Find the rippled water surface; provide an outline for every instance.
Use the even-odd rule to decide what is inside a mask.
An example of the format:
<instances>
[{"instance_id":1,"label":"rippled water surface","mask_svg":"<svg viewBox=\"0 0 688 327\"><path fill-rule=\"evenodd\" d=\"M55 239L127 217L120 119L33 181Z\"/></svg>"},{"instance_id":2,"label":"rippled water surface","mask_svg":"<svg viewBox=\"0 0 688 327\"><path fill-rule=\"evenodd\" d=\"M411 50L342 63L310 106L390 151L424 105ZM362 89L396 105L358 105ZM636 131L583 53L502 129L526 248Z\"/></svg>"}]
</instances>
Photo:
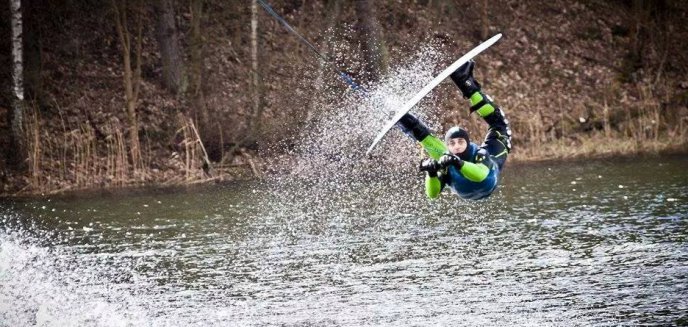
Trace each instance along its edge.
<instances>
[{"instance_id":1,"label":"rippled water surface","mask_svg":"<svg viewBox=\"0 0 688 327\"><path fill-rule=\"evenodd\" d=\"M627 161L601 161L507 167L498 193L484 202L462 201L446 191L438 202L424 199L422 176L410 170L395 177L363 178L337 181L337 186L320 187L321 181L285 176L281 178L165 194L153 193L0 202L0 326L109 326L268 325L293 326L529 325L533 326L610 325L688 325L688 158L650 159Z\"/></svg>"}]
</instances>

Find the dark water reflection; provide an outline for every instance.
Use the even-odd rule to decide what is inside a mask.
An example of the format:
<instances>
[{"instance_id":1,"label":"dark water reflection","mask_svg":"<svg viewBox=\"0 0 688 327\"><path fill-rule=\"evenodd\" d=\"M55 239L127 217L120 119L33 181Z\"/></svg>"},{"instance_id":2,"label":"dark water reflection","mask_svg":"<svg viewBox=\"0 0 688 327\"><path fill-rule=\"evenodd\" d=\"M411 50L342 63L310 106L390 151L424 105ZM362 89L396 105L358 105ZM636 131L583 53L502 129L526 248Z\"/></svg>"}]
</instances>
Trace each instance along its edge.
<instances>
[{"instance_id":1,"label":"dark water reflection","mask_svg":"<svg viewBox=\"0 0 688 327\"><path fill-rule=\"evenodd\" d=\"M420 176L341 181L324 185L290 176L266 183L247 183L168 194L90 197L86 199L51 199L3 204L0 234L0 326L35 325L351 325L355 326L404 325L679 325L688 323L688 160L683 157L629 161L596 161L508 168L501 190L486 202L465 202L447 193L437 202L424 199Z\"/></svg>"}]
</instances>

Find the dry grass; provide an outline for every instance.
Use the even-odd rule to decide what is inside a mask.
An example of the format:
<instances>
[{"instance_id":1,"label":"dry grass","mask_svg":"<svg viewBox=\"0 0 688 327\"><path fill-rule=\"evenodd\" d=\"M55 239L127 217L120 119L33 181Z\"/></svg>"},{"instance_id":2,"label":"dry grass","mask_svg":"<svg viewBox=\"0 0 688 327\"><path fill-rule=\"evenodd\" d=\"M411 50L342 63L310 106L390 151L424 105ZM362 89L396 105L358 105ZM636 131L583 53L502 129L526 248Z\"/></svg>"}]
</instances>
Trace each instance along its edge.
<instances>
[{"instance_id":1,"label":"dry grass","mask_svg":"<svg viewBox=\"0 0 688 327\"><path fill-rule=\"evenodd\" d=\"M177 118L180 127L177 131L176 136L179 141L177 143L182 150L174 153L173 156L179 159L178 163L179 167L184 175L167 182L172 183L191 182L197 180L206 178L203 172L203 158L207 157L205 149L196 129L194 122L189 118L180 114Z\"/></svg>"},{"instance_id":2,"label":"dry grass","mask_svg":"<svg viewBox=\"0 0 688 327\"><path fill-rule=\"evenodd\" d=\"M88 122L82 122L75 128L69 128L62 117L60 123L63 131L57 137L41 126L45 124L35 106L29 106L26 113L25 128L29 151L29 165L28 186L22 190L22 194L57 193L69 190L109 187L124 187L149 183L161 185L187 185L228 178L228 174L237 174L234 170L245 163L218 166L217 176L210 175L203 163L208 161L205 149L192 120L180 113L177 117L178 128L175 137L175 149L167 160L166 174L151 168L151 159L154 155L148 145L142 160L142 169L134 169L130 159L125 133L117 120L110 121L109 133L104 140L98 140L96 133ZM576 121L573 116L561 115L558 121L549 120L540 109L537 114L526 116L516 114L512 122L516 144L511 160L515 162L528 162L548 160L561 160L622 155L653 154L669 151L688 151L688 115L679 114L675 117L664 117L660 103L649 88L640 88L639 93L644 97L633 106L622 108L610 108L604 100L593 108L599 113L597 121ZM485 127L481 119L477 118L466 122L471 129L483 131ZM246 154L248 165L256 177L261 175L250 155ZM624 119L615 122L613 118L621 115ZM586 125L590 130L582 130Z\"/></svg>"},{"instance_id":3,"label":"dry grass","mask_svg":"<svg viewBox=\"0 0 688 327\"><path fill-rule=\"evenodd\" d=\"M603 131L584 136L567 139L559 139L537 147L533 146L526 146L519 148L513 152L511 160L521 162L588 158L605 157L624 155L651 154L659 154L663 152L680 151L688 151L688 142L679 142L674 138L664 136L656 139L647 139L642 141L632 138L624 138L618 132L608 137Z\"/></svg>"},{"instance_id":4,"label":"dry grass","mask_svg":"<svg viewBox=\"0 0 688 327\"><path fill-rule=\"evenodd\" d=\"M679 152L688 150L688 110L676 105L669 111L666 105L671 103L671 99L661 95L648 82L635 85L636 89L631 91L638 95L636 101L626 101L626 106L609 107L608 103L615 102L612 98L618 96L619 91L618 86L610 86L602 99L596 103L587 103L585 108L573 108L559 111L558 117L547 119L543 112L546 108L539 109L535 115L534 110L517 112L512 122L516 146L512 159L520 162L545 160L611 156L615 155L656 154L663 152Z\"/></svg>"},{"instance_id":5,"label":"dry grass","mask_svg":"<svg viewBox=\"0 0 688 327\"><path fill-rule=\"evenodd\" d=\"M166 185L192 184L213 179L209 174L207 154L192 120L182 115L178 116L179 127L176 138L179 151L173 152L168 161L166 173L150 166L154 155L149 144L145 148L145 152L138 167L144 167L136 170L130 159L126 133L116 119L110 121L107 131L112 131L102 141L97 138L96 132L88 121L79 123L75 128L69 128L60 114L62 132L56 136L44 125L50 122L43 120L36 106L27 106L24 130L29 152L27 185L18 194L58 193L70 190L110 187L122 187L139 185L151 182Z\"/></svg>"}]
</instances>

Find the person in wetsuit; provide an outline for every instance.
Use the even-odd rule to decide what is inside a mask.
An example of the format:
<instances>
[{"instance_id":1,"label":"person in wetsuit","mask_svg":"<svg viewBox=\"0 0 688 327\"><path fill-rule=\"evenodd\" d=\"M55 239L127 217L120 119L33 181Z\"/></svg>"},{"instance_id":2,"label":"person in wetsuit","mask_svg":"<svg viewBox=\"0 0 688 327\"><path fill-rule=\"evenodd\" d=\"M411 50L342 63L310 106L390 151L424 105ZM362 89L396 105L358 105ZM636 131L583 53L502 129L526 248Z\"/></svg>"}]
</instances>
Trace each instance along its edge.
<instances>
[{"instance_id":1,"label":"person in wetsuit","mask_svg":"<svg viewBox=\"0 0 688 327\"><path fill-rule=\"evenodd\" d=\"M473 78L473 69L476 63L472 60L458 68L450 77L459 88L464 98L470 101L470 113L477 112L488 124L489 128L483 144L479 146L471 142L468 132L463 128L456 126L449 129L446 133L443 141L432 135L428 128L418 118L411 114L407 114L400 120L398 124L402 131L420 143L430 157L421 161L419 169L427 173L425 187L427 196L432 199L437 198L445 186L449 186L453 192L465 199L479 200L488 197L497 187L500 173L511 149L511 133L508 122L500 108L493 103L492 99L481 91L481 85Z\"/></svg>"}]
</instances>

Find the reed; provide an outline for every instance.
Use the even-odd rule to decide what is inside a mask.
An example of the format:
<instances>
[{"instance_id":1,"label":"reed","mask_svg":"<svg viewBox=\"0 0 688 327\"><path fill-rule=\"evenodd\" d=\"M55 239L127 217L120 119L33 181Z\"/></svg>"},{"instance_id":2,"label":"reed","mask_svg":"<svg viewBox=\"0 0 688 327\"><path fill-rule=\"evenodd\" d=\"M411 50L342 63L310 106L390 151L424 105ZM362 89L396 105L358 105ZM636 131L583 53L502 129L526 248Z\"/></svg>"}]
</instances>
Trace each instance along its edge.
<instances>
[{"instance_id":1,"label":"reed","mask_svg":"<svg viewBox=\"0 0 688 327\"><path fill-rule=\"evenodd\" d=\"M177 129L175 135L175 149L162 174L150 168L153 162L164 165L158 158L164 151L153 151L155 143L146 134L142 143L143 154L138 164L132 163L126 130L115 116L98 127L90 122L67 123L59 106L55 105L60 121L58 125L42 118L39 108L34 104L26 107L25 132L29 154L26 193L52 193L74 188L121 187L152 181L161 184L189 184L240 174L233 169L239 166L249 166L257 178L261 174L247 152L239 151L244 159L229 162L233 156L222 156L221 175L215 177L204 172L204 166L210 166L208 156L193 120L182 114L177 115ZM685 150L688 143L688 117L685 110L665 110L666 106L672 105L671 92L666 91L667 86L639 82L630 89L619 84L607 85L598 102L589 102L564 107L564 100L554 99L545 105L524 101L511 101L504 109L514 133L512 160L521 161L580 158L648 153L657 153L664 150ZM465 108L449 103L445 111L451 114L444 119L444 126L460 124L470 129L474 142L479 143L487 128L483 120L476 115L464 116ZM218 127L221 144L225 141L222 129ZM99 134L94 128L101 128Z\"/></svg>"},{"instance_id":2,"label":"reed","mask_svg":"<svg viewBox=\"0 0 688 327\"><path fill-rule=\"evenodd\" d=\"M180 127L177 129L175 137L178 141L177 144L181 154L175 153L172 159L177 161L177 166L182 170L184 177L183 182L192 182L200 179L204 179L203 168L203 162L208 160L206 151L199 134L192 119L191 119L179 113L177 120ZM176 178L167 183L179 182Z\"/></svg>"},{"instance_id":3,"label":"reed","mask_svg":"<svg viewBox=\"0 0 688 327\"><path fill-rule=\"evenodd\" d=\"M109 186L121 187L137 183L147 178L148 173L147 169L142 169L138 173L133 170L133 165L129 159L126 139L119 123L116 119L109 122L107 130L112 132L102 140L98 140L95 131L90 122L82 122L71 128L66 124L60 108L56 107L60 117L62 132L60 137L55 137L55 132L46 126L49 122L43 121L37 106L34 104L27 107L25 111L26 116L24 129L29 155L28 159L29 166L27 187L24 191L28 193L54 193L74 188L79 189ZM141 159L142 167L147 167L152 157L149 144L147 160Z\"/></svg>"},{"instance_id":4,"label":"reed","mask_svg":"<svg viewBox=\"0 0 688 327\"><path fill-rule=\"evenodd\" d=\"M42 162L42 149L40 133L39 117L39 113L35 104L31 103L26 108L24 114L26 118L24 121L24 126L25 140L27 140L28 157L29 177L29 187L32 189L40 189L43 182L43 171L41 166Z\"/></svg>"},{"instance_id":5,"label":"reed","mask_svg":"<svg viewBox=\"0 0 688 327\"><path fill-rule=\"evenodd\" d=\"M72 146L73 156L71 160L74 168L73 175L75 185L80 188L90 187L98 185L99 176L97 166L98 161L96 147L96 138L94 130L90 125L82 123L77 129L72 130L69 134L69 144Z\"/></svg>"}]
</instances>

